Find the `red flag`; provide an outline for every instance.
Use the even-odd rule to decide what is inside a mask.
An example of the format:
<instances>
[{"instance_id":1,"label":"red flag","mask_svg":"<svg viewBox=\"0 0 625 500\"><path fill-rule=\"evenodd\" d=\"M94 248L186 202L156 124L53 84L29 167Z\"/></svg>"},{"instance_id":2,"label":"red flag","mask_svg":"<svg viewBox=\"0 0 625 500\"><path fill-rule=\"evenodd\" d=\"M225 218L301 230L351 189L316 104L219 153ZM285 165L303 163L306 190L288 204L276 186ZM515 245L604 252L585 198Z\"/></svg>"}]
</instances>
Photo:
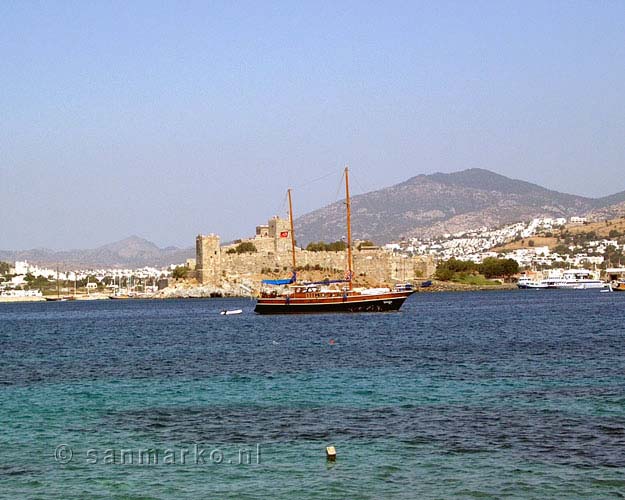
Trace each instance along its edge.
<instances>
[{"instance_id":1,"label":"red flag","mask_svg":"<svg viewBox=\"0 0 625 500\"><path fill-rule=\"evenodd\" d=\"M280 237L283 238L287 238L289 234L288 231L283 231L281 232L280 233Z\"/></svg>"}]
</instances>

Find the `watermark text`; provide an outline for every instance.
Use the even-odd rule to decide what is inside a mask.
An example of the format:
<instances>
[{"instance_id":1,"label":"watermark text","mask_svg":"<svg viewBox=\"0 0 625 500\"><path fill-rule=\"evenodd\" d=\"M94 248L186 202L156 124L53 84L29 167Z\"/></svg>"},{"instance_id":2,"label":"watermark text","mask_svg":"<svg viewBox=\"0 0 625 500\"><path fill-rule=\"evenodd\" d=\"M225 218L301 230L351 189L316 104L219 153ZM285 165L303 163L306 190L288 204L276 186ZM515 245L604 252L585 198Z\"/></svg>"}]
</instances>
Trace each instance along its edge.
<instances>
[{"instance_id":1,"label":"watermark text","mask_svg":"<svg viewBox=\"0 0 625 500\"><path fill-rule=\"evenodd\" d=\"M141 448L119 447L77 449L67 444L59 444L54 451L54 460L61 464L76 463L80 462L90 465L117 465L140 466L167 465L240 465L261 465L261 450L260 443L250 447L243 447L228 450L216 447L212 448L197 444L181 447L160 448L156 447L145 447Z\"/></svg>"}]
</instances>

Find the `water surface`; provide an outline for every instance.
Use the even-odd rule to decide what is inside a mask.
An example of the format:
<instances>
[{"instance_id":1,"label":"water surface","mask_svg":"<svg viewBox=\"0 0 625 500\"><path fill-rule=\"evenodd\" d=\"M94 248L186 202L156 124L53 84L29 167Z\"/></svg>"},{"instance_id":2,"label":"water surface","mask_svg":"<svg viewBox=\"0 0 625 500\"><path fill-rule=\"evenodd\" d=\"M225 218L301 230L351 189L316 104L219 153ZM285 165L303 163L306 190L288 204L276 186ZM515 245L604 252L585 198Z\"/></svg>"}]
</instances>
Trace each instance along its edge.
<instances>
[{"instance_id":1,"label":"water surface","mask_svg":"<svg viewBox=\"0 0 625 500\"><path fill-rule=\"evenodd\" d=\"M596 291L533 291L418 294L408 300L400 313L257 317L251 301L231 299L0 304L0 447L0 496L14 498L366 498L600 498L625 496L625 366L624 355L625 294L601 294ZM140 450L154 449L160 463L138 463ZM328 443L337 446L338 461L328 464L323 450ZM244 308L240 316L219 316L223 308Z\"/></svg>"}]
</instances>

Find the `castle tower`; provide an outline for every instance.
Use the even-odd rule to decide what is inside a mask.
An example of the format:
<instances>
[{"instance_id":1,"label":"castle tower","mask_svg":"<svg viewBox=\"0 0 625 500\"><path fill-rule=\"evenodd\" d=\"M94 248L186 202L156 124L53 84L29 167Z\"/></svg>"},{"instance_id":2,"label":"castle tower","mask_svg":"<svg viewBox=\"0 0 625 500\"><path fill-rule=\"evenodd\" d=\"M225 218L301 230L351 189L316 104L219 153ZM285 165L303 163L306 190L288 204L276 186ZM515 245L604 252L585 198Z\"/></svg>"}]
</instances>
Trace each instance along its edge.
<instances>
[{"instance_id":1,"label":"castle tower","mask_svg":"<svg viewBox=\"0 0 625 500\"><path fill-rule=\"evenodd\" d=\"M268 236L274 239L274 251L276 256L279 257L286 256L291 253L291 246L290 221L287 219L282 219L276 216L275 216L269 220L268 227Z\"/></svg>"},{"instance_id":2,"label":"castle tower","mask_svg":"<svg viewBox=\"0 0 625 500\"><path fill-rule=\"evenodd\" d=\"M221 256L220 239L218 235L211 234L207 236L201 235L196 236L196 273L198 281L202 284L208 284L219 285L221 281L221 273L222 269L221 262Z\"/></svg>"}]
</instances>

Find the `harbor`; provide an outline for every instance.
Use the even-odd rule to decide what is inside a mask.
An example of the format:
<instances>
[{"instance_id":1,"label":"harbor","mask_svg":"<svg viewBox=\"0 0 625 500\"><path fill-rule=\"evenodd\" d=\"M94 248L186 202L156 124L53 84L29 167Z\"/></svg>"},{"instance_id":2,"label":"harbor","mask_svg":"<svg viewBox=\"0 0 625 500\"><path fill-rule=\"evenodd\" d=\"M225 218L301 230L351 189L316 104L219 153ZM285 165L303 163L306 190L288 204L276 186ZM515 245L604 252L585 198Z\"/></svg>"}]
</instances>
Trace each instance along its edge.
<instances>
[{"instance_id":1,"label":"harbor","mask_svg":"<svg viewBox=\"0 0 625 500\"><path fill-rule=\"evenodd\" d=\"M623 161L625 122L625 2L457 2L166 1L2 2L1 12L0 143L0 499L127 500L231 499L236 500L496 500L625 498L625 371L623 321L625 293L625 181Z\"/></svg>"}]
</instances>

